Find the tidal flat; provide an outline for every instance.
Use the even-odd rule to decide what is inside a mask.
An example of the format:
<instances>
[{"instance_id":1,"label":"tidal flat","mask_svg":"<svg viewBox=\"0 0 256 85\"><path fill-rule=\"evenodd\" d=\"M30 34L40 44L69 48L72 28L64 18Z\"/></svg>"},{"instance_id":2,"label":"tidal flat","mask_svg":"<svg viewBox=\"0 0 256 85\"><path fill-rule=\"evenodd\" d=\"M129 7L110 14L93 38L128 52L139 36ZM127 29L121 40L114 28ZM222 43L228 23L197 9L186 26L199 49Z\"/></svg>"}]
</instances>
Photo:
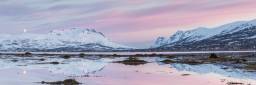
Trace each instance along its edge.
<instances>
[{"instance_id":1,"label":"tidal flat","mask_svg":"<svg viewBox=\"0 0 256 85\"><path fill-rule=\"evenodd\" d=\"M35 55L27 53L23 55L0 55L0 75L1 75L0 79L1 85L171 85L233 85L256 85L256 53L205 53L187 54L149 55L138 54L126 56L118 55L89 55L65 55L67 54L59 55Z\"/></svg>"}]
</instances>

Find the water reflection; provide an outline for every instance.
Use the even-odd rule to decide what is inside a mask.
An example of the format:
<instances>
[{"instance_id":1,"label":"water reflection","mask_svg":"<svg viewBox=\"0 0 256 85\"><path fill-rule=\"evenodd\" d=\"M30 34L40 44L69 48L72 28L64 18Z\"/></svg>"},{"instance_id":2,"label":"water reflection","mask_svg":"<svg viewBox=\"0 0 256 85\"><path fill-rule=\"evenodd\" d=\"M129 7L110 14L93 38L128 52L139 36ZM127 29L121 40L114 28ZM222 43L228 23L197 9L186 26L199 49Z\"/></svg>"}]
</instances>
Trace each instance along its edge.
<instances>
[{"instance_id":1,"label":"water reflection","mask_svg":"<svg viewBox=\"0 0 256 85\"><path fill-rule=\"evenodd\" d=\"M182 64L172 64L170 65L179 71L185 71L194 72L202 74L217 74L222 75L228 77L240 78L245 79L256 79L256 72L247 72L240 69L230 68L229 68L226 66L221 65L207 64L196 65Z\"/></svg>"},{"instance_id":2,"label":"water reflection","mask_svg":"<svg viewBox=\"0 0 256 85\"><path fill-rule=\"evenodd\" d=\"M1 68L0 69L16 68L25 69L46 69L54 73L59 73L70 76L76 76L92 74L99 70L103 69L106 65L108 62L112 62L108 59L104 59L92 60L76 58L69 59L55 58L47 58L47 59L43 61L37 60L40 59L35 57L33 58L25 58L27 59L16 57L18 58L14 58L18 61L14 62L11 61L14 59L0 59L0 64Z\"/></svg>"},{"instance_id":3,"label":"water reflection","mask_svg":"<svg viewBox=\"0 0 256 85\"><path fill-rule=\"evenodd\" d=\"M163 62L158 62L164 60L167 58L153 57L138 58L136 57L119 57L113 58L89 57L77 58L79 57L65 59L57 56L31 57L25 57L7 56L2 56L0 60L0 75L2 75L0 78L0 82L5 82L2 84L9 85L33 85L36 84L32 82L51 81L57 80L56 81L68 79L75 79L80 82L86 85L168 85L172 84L177 85L224 85L232 81L241 82L245 84L256 84L255 80L256 78L256 73L252 72L245 72L241 70L237 69L233 69L222 65L206 64L192 65L184 64L180 64L172 62L172 60ZM59 62L59 64L52 64L46 62ZM12 77L12 79L7 82L6 77ZM15 74L19 72L21 74Z\"/></svg>"}]
</instances>

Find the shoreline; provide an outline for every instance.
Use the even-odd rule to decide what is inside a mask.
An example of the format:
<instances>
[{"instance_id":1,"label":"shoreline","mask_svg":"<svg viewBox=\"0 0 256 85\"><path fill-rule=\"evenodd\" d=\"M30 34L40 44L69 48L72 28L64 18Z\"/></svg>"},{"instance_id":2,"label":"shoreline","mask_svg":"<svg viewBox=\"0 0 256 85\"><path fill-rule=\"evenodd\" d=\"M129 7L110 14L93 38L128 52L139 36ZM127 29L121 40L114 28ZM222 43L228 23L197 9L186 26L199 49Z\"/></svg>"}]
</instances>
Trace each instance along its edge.
<instances>
[{"instance_id":1,"label":"shoreline","mask_svg":"<svg viewBox=\"0 0 256 85\"><path fill-rule=\"evenodd\" d=\"M157 55L155 56L160 55L174 55L191 54L209 54L213 53L217 54L234 53L256 53L256 51L185 51L183 52L174 51L170 52L0 52L0 55L22 55L28 53L32 54L33 55L81 55L79 54L88 55L104 55L108 56L107 55L111 56L112 55L125 56L142 55Z\"/></svg>"},{"instance_id":2,"label":"shoreline","mask_svg":"<svg viewBox=\"0 0 256 85\"><path fill-rule=\"evenodd\" d=\"M14 53L14 55L0 55L1 61L3 66L2 75L6 74L7 77L12 76L13 72L17 73L16 70L9 70L9 68L22 68L17 70L21 75L14 75L16 79L11 80L15 82L21 79L18 78L25 79L21 76L28 76L28 78L35 78L35 80L27 79L28 82L35 84L35 83L46 84L62 83L68 80L72 79L78 82L78 83L87 84L87 82L83 82L84 78L89 79L94 79L90 82L94 83L96 79L102 79L100 75L94 75L94 72L104 72L109 75L111 72L116 71L114 74L109 76L106 80L111 79L113 75L127 74L122 70L118 67L108 68L112 65L119 65L126 69L125 72L132 72L130 78L132 78L136 75L140 74L143 71L137 70L148 66L148 69L156 69L155 73L150 73L146 71L141 74L146 76L150 75L155 74L159 75L160 70L155 67L164 67L163 70L158 78L166 77L166 79L170 79L169 74L174 74L180 77L191 77L191 79L186 79L189 81L195 77L200 77L203 79L207 78L218 79L215 81L219 81L224 79L229 81L223 82L218 82L223 84L232 85L228 83L250 84L254 82L244 82L245 80L248 81L255 79L255 76L247 76L247 74L252 74L256 73L256 57L253 56L256 55L255 51L221 51L215 52L212 51L196 52L163 52L167 55L163 55L159 53L152 56L152 54L157 52L135 52L138 53L145 53L143 54L137 54L130 52L130 56L123 56L115 55L111 52L105 52L110 55L105 55L99 56L96 55L92 56L85 55L83 56L77 55L82 52L74 52L78 54L66 52L54 52L60 55L47 55L45 54L39 55L39 53L47 53L45 52L32 52L29 55L28 52L8 52L10 53ZM29 75L37 72L39 69L42 73L42 70L45 70L47 74L41 75ZM207 74L212 72L221 77L206 77ZM167 69L175 69L176 72L172 71L161 74ZM49 79L40 79L40 77L45 75L49 75ZM51 79L52 75L56 75L56 79ZM137 69L130 71L126 71L133 68ZM137 77L147 78L141 75ZM92 70L92 74L86 74L91 72ZM65 74L64 76L57 74ZM157 79L155 75L153 78ZM1 82L6 80L0 80ZM95 53L100 53L98 52L92 52ZM179 78L183 80L184 82L183 78ZM182 72L187 71L189 72Z\"/></svg>"}]
</instances>

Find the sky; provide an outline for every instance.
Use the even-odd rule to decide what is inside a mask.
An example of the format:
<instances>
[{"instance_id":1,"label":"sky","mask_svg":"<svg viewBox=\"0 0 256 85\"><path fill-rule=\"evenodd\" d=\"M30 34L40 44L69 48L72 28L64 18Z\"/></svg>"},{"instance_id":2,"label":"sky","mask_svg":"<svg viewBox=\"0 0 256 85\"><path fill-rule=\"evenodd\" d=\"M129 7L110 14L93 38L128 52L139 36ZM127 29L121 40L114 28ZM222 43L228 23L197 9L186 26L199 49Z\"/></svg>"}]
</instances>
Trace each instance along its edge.
<instances>
[{"instance_id":1,"label":"sky","mask_svg":"<svg viewBox=\"0 0 256 85\"><path fill-rule=\"evenodd\" d=\"M0 33L6 33L15 34L22 33L25 28L27 32L36 33L46 33L52 30L57 29L84 28L96 29L97 31L102 32L111 40L125 45L136 47L147 47L151 45L157 37L162 36L168 37L179 30L188 30L200 27L212 27L236 21L256 19L256 0L0 0Z\"/></svg>"}]
</instances>

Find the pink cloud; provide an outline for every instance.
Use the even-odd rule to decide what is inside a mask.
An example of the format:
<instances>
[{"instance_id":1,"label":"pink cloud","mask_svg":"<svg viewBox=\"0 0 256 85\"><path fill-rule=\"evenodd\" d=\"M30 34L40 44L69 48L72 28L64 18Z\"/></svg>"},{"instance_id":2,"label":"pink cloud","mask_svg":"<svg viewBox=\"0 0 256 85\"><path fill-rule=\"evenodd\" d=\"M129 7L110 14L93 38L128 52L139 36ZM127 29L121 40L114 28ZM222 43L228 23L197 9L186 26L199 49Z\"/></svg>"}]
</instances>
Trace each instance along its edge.
<instances>
[{"instance_id":1,"label":"pink cloud","mask_svg":"<svg viewBox=\"0 0 256 85\"><path fill-rule=\"evenodd\" d=\"M38 5L27 4L25 5L20 4L16 5L11 4L10 8L8 4L4 6L0 4L0 12L3 16L0 16L0 22L9 22L1 25L7 28L14 28L11 31L14 29L24 29L18 27L24 27L39 32L43 31L48 31L52 29L69 28L77 27L90 28L94 28L104 33L112 39L112 40L117 41L124 43L138 43L147 42L151 41L158 36L169 36L173 33L178 30L187 30L198 27L203 26L211 27L223 24L230 22L241 20L248 20L256 18L256 9L255 0L225 0L227 1L219 0L156 0L136 0L116 1L110 0L106 1L96 0L86 2L84 1L70 3L61 1L56 1L53 3L47 2L47 0L43 3L33 3ZM6 14L8 10L2 8L9 8L15 12L15 8L19 8L19 11L23 11L27 14L18 13L17 12L15 16ZM6 31L0 30L4 33Z\"/></svg>"}]
</instances>

